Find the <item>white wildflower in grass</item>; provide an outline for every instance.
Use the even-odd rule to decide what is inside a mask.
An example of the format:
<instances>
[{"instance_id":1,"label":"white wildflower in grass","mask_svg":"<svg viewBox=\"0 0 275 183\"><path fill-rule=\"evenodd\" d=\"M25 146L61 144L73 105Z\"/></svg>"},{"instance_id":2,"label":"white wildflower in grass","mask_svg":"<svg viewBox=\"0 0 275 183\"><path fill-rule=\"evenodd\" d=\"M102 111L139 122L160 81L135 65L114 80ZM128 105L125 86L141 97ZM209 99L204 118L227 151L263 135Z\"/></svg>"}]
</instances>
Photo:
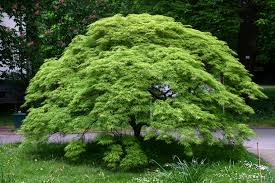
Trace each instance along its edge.
<instances>
[{"instance_id":1,"label":"white wildflower in grass","mask_svg":"<svg viewBox=\"0 0 275 183\"><path fill-rule=\"evenodd\" d=\"M243 165L249 168L252 168L253 164L251 161L245 161L247 160L243 161Z\"/></svg>"},{"instance_id":2,"label":"white wildflower in grass","mask_svg":"<svg viewBox=\"0 0 275 183\"><path fill-rule=\"evenodd\" d=\"M269 167L262 165L257 165L257 167L256 165L257 169L264 170L269 170Z\"/></svg>"},{"instance_id":3,"label":"white wildflower in grass","mask_svg":"<svg viewBox=\"0 0 275 183\"><path fill-rule=\"evenodd\" d=\"M164 183L163 180L161 180L160 176L156 173L158 172L153 172L155 173L147 173L145 176L141 177L137 177L131 178L133 179L129 182L132 183Z\"/></svg>"},{"instance_id":4,"label":"white wildflower in grass","mask_svg":"<svg viewBox=\"0 0 275 183\"><path fill-rule=\"evenodd\" d=\"M244 183L258 183L260 179L259 174L259 168L262 170L262 178L264 183L274 183L275 181L274 177L269 167L262 165L260 167L256 164L250 161L244 161L236 163L222 163L206 164L206 163L193 160L191 163L187 163L184 161L179 160L179 162L172 164L166 164L162 167L152 172L149 172L141 177L133 178L130 183L176 183L180 182L183 183Z\"/></svg>"},{"instance_id":5,"label":"white wildflower in grass","mask_svg":"<svg viewBox=\"0 0 275 183\"><path fill-rule=\"evenodd\" d=\"M250 161L243 161L238 163L225 166L224 165L220 165L218 164L213 166L213 172L217 172L212 174L212 179L210 179L215 181L213 182L225 182L240 183L244 182L255 183L259 182L260 178L259 171L260 168L262 171L262 179L263 179L265 183L274 183L275 181L271 171L269 167L264 165L258 166L257 164Z\"/></svg>"},{"instance_id":6,"label":"white wildflower in grass","mask_svg":"<svg viewBox=\"0 0 275 183\"><path fill-rule=\"evenodd\" d=\"M269 170L269 167L264 165L260 165L259 167L259 165L254 163L250 161L243 161L243 165L249 168L254 168L262 170Z\"/></svg>"}]
</instances>

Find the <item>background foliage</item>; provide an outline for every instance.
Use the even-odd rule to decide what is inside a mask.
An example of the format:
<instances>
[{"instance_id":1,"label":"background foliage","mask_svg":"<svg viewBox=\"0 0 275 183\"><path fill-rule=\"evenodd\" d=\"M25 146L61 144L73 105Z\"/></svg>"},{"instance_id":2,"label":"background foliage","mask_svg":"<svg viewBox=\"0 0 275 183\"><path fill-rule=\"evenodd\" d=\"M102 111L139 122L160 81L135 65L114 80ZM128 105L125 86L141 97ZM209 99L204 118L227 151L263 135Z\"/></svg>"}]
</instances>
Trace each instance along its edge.
<instances>
[{"instance_id":1,"label":"background foliage","mask_svg":"<svg viewBox=\"0 0 275 183\"><path fill-rule=\"evenodd\" d=\"M275 40L274 42L275 34L275 21L274 23L275 15L275 1L273 0L266 0L264 1L257 1L257 4L259 8L258 19L256 22L256 24L258 27L257 46L258 50L257 57L257 62L260 63L266 63L271 62L275 62L274 56L275 58Z\"/></svg>"},{"instance_id":2,"label":"background foliage","mask_svg":"<svg viewBox=\"0 0 275 183\"><path fill-rule=\"evenodd\" d=\"M20 77L26 77L27 81L35 74L45 58L55 57L59 57L64 49L71 41L74 36L78 34L83 34L86 30L86 26L92 22L101 18L111 16L118 13L126 15L130 13L141 13L160 14L170 16L183 23L191 25L196 29L209 32L228 43L230 47L236 51L238 50L238 45L240 21L239 12L241 8L238 0L229 1L217 0L153 0L149 1L145 0L85 0L81 1L71 0L33 0L29 1L25 0L5 0L1 2L0 12L7 12L10 16L14 16L17 24L20 25L24 24L26 30L24 34L17 36L9 30L6 30L0 25L1 35L1 39L4 40L5 49L1 50L3 62L11 68L13 68L15 64L27 70L27 76L21 75ZM270 0L259 1L255 0L253 1L258 17L256 23L258 27L257 42L258 51L257 56L257 62L262 63L267 63L272 62L275 44L271 41L274 37L274 7L274 1ZM16 47L20 56L15 62L9 58L12 47Z\"/></svg>"},{"instance_id":3,"label":"background foliage","mask_svg":"<svg viewBox=\"0 0 275 183\"><path fill-rule=\"evenodd\" d=\"M268 98L260 100L251 101L250 100L249 105L252 106L255 112L255 114L251 115L252 124L256 122L261 123L272 126L274 126L275 112L275 89L273 88L265 88L264 91L265 94Z\"/></svg>"},{"instance_id":4,"label":"background foliage","mask_svg":"<svg viewBox=\"0 0 275 183\"><path fill-rule=\"evenodd\" d=\"M13 72L11 76L8 72L2 72L0 77L3 77L13 79L20 79L27 85L29 80L35 73L38 69L42 62L39 52L39 46L40 44L38 39L37 24L36 20L37 16L37 10L36 1L32 1L24 0L20 1L14 0L5 0L1 1L0 8L0 13L2 17L4 12L14 20L16 24L16 28L8 28L4 26L0 25L1 35L0 39L1 39L0 57L1 61L0 64L4 66L10 70L19 69L21 72Z\"/></svg>"}]
</instances>

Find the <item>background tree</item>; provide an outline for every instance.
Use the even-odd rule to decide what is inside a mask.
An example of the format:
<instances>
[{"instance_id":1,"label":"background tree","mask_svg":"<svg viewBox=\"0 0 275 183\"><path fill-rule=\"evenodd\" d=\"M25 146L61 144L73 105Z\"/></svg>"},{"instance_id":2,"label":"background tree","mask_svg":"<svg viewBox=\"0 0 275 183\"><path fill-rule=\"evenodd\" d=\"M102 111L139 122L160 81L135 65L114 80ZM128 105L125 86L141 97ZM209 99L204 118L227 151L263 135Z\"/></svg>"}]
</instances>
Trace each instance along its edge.
<instances>
[{"instance_id":1,"label":"background tree","mask_svg":"<svg viewBox=\"0 0 275 183\"><path fill-rule=\"evenodd\" d=\"M99 138L98 143L110 146L103 159L112 167L120 166L125 168L147 164L146 156L143 152L141 146L142 141L154 138L168 142L173 141L175 134L179 135L179 143L186 147L186 152L190 152L191 145L205 142L211 144L220 140L212 134L218 130L224 135L224 141L233 140L240 144L251 132L248 127L240 122L244 122L248 114L253 113L253 109L246 105L243 97L247 96L252 99L264 96L257 85L251 81L250 76L243 66L239 63L235 53L229 48L225 42L218 40L209 33L200 32L164 16L152 16L147 14L133 15L125 17L119 15L109 18L102 19L90 25L86 34L75 37L60 58L53 58L46 61L31 82L27 91L26 104L30 109L22 129L30 140L45 140L49 134L57 132L77 132L97 128L106 131L106 135ZM85 147L82 143L74 141L66 147L68 157L74 157L78 152L82 152ZM124 137L118 131L129 127L133 129L135 137ZM107 135L110 131L114 131L118 134L111 137ZM146 127L145 134L141 136L141 127ZM222 76L224 84L220 82Z\"/></svg>"},{"instance_id":2,"label":"background tree","mask_svg":"<svg viewBox=\"0 0 275 183\"><path fill-rule=\"evenodd\" d=\"M9 71L15 69L21 72L13 72L14 77L8 76L6 72L2 72L2 77L18 80L18 79L24 82L26 86L33 75L38 69L41 64L42 59L39 55L39 41L37 38L36 13L39 3L36 1L20 1L14 0L8 1L4 0L1 4L0 12L3 17L4 13L10 17L15 23L17 27L11 28L1 26L1 35L0 39L2 44L1 53L1 61L2 65L9 69Z\"/></svg>"},{"instance_id":3,"label":"background tree","mask_svg":"<svg viewBox=\"0 0 275 183\"><path fill-rule=\"evenodd\" d=\"M2 10L11 16L15 16L18 25L23 24L28 28L24 40L24 44L20 44L20 54L23 59L27 61L29 66L24 68L29 70L28 80L34 75L42 63L44 59L54 57L60 57L65 47L71 42L72 38L78 34L83 34L86 30L86 26L98 19L111 16L118 13L125 15L132 13L139 13L160 14L172 17L184 24L192 25L196 29L209 32L220 39L227 42L230 48L237 52L239 48L238 47L240 27L240 13L242 8L239 0L228 1L216 0L153 0L149 1L143 0L138 1L132 0L87 0L83 1L69 0L41 0L23 1L13 0L9 1L5 0L1 3ZM272 62L273 44L270 40L274 37L272 19L274 12L272 12L273 2L272 0L259 1L253 0L252 3L255 8L256 14L256 23L258 28L257 37L257 47L256 54L256 61L252 64L250 72L252 72L255 63L263 63L267 64ZM19 40L23 38L18 37L16 45L19 46ZM244 63L246 59L240 58Z\"/></svg>"},{"instance_id":4,"label":"background tree","mask_svg":"<svg viewBox=\"0 0 275 183\"><path fill-rule=\"evenodd\" d=\"M275 17L275 2L272 0L267 0L263 1L256 1L259 9L258 17L256 22L257 28L258 26L257 47L257 52L258 50L256 62L261 63L270 63L270 62L274 63L275 51L274 53L275 48L275 44L274 40L275 34L275 22L273 21Z\"/></svg>"},{"instance_id":5,"label":"background tree","mask_svg":"<svg viewBox=\"0 0 275 183\"><path fill-rule=\"evenodd\" d=\"M2 38L0 44L0 48L1 54L0 52L0 57L1 63L0 61L0 66L3 70L0 71L2 71L0 74L0 78L12 78L15 79L16 77L14 78L13 75L9 74L11 70L15 69L19 63L19 62L16 58L16 53L17 47L15 46L18 46L16 39L17 36L15 31L11 29L9 29L2 25L0 25L0 34ZM5 17L1 14L0 20ZM4 67L5 67L5 71L4 72Z\"/></svg>"},{"instance_id":6,"label":"background tree","mask_svg":"<svg viewBox=\"0 0 275 183\"><path fill-rule=\"evenodd\" d=\"M170 1L164 0L158 1L154 0L150 1L116 0L91 0L78 2L74 0L60 1L50 1L45 0L41 2L41 8L38 22L40 22L39 30L40 36L43 41L43 51L46 57L44 58L49 58L53 56L59 56L63 50L70 42L73 37L79 33L84 33L86 30L86 25L98 19L110 16L119 13L125 15L133 13L141 13L160 14L172 17L184 24L192 25L196 29L204 31L211 32L216 36L223 40L228 42L231 48L237 50L238 33L240 21L238 13L239 1L216 1L211 0L207 1L192 1L188 0L182 1Z\"/></svg>"}]
</instances>

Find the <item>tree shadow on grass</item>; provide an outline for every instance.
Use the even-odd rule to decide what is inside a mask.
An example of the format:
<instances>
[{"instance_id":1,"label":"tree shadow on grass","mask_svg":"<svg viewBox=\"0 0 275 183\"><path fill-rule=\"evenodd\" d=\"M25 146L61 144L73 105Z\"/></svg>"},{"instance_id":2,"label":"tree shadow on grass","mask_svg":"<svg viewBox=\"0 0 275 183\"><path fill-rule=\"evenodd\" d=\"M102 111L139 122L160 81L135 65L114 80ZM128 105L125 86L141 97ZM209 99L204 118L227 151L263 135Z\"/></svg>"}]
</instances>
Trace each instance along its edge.
<instances>
[{"instance_id":1,"label":"tree shadow on grass","mask_svg":"<svg viewBox=\"0 0 275 183\"><path fill-rule=\"evenodd\" d=\"M147 156L156 161L163 164L168 163L174 162L174 157L178 157L180 159L190 162L195 159L199 161L205 161L211 163L211 162L224 161L229 162L227 161L232 161L232 162L241 160L246 159L249 154L244 147L240 145L229 144L219 145L221 144L211 145L206 144L194 145L192 147L192 155L186 155L184 146L180 145L176 142L170 143L172 144L167 144L162 141L152 140L145 143L145 149Z\"/></svg>"},{"instance_id":2,"label":"tree shadow on grass","mask_svg":"<svg viewBox=\"0 0 275 183\"><path fill-rule=\"evenodd\" d=\"M190 163L192 160L203 161L210 163L219 161L223 161L227 162L229 161L233 162L246 159L249 157L249 153L245 149L245 148L239 145L209 145L205 144L197 145L192 145L193 155L188 157L185 153L185 148L175 142L168 144L163 141L156 140L152 139L142 143L142 147L150 162L149 166L146 168L154 168L158 166L157 164L162 165L175 162L175 157ZM64 149L67 144L65 143L61 144L55 143L51 143L39 144L35 146L30 146L26 148L23 152L24 158L33 159L63 161L69 164L94 165L98 167L109 169L106 165L103 160L104 153L107 149L107 147L98 144L94 142L91 142L86 145L86 151L82 153L77 161L72 161L64 157L65 153ZM135 169L131 171L143 171Z\"/></svg>"}]
</instances>

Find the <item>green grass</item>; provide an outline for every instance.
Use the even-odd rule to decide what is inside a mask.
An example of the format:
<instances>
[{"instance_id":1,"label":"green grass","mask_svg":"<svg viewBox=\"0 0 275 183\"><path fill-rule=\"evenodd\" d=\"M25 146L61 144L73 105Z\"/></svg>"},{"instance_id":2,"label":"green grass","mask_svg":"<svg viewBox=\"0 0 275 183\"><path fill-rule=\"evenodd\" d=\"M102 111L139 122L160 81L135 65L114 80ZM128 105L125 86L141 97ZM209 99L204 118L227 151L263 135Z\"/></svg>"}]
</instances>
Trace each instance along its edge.
<instances>
[{"instance_id":1,"label":"green grass","mask_svg":"<svg viewBox=\"0 0 275 183\"><path fill-rule=\"evenodd\" d=\"M17 146L13 145L5 145L0 148L0 165L5 176L8 177L10 176L14 178L15 182L38 183L52 183L52 182L56 183L60 182L69 183L82 183L89 182L93 183L118 182L126 182L133 177L140 176L140 173L122 172L118 172L112 171L105 169L93 164L84 163L80 164L75 164L69 163L64 159L52 154L47 157L42 158L36 155L31 155L27 153L21 151Z\"/></svg>"},{"instance_id":2,"label":"green grass","mask_svg":"<svg viewBox=\"0 0 275 183\"><path fill-rule=\"evenodd\" d=\"M178 162L173 164L162 167L158 170L152 172L148 172L144 177L144 175L137 178L133 178L132 182L141 183L146 182L161 183L159 182L176 183L180 182L183 183L260 183L260 176L258 166L255 162L251 161L243 161L236 163L217 162L212 164L197 161L189 163L179 160ZM274 183L275 181L274 173L269 167L265 166L261 166L262 170L262 179L264 183Z\"/></svg>"},{"instance_id":3,"label":"green grass","mask_svg":"<svg viewBox=\"0 0 275 183\"><path fill-rule=\"evenodd\" d=\"M249 178L250 182L254 183L259 182L258 170L256 166L257 160L255 156L247 153L238 147L224 147L216 146L208 147L204 146L196 147L194 152L196 156L187 158L183 156L179 158L167 158L174 154L182 150L174 145L173 146L157 145L151 149L164 150L164 154L160 156L160 153L152 151L152 157L155 157L156 161L152 162L152 166L141 170L126 171L114 170L110 170L106 168L101 160L102 153L101 149L93 144L90 144L87 153L83 155L78 163L73 163L63 158L64 153L63 149L65 145L55 144L49 144L40 146L32 147L27 145L20 149L17 145L4 145L0 146L0 183L23 182L30 183L84 183L88 182L107 183L120 183L140 182L144 183L148 182L152 183L157 182L169 183L184 182L192 183L199 180L199 182L211 182L209 181L225 183L246 182L244 178ZM269 183L274 177L269 170L262 170L266 179L265 183ZM162 148L169 148L171 152L166 151ZM187 160L194 160L196 158L196 162ZM1 181L1 170L3 176ZM182 161L184 158L188 162ZM232 156L232 160L228 159ZM5 182L4 179L9 180Z\"/></svg>"}]
</instances>

